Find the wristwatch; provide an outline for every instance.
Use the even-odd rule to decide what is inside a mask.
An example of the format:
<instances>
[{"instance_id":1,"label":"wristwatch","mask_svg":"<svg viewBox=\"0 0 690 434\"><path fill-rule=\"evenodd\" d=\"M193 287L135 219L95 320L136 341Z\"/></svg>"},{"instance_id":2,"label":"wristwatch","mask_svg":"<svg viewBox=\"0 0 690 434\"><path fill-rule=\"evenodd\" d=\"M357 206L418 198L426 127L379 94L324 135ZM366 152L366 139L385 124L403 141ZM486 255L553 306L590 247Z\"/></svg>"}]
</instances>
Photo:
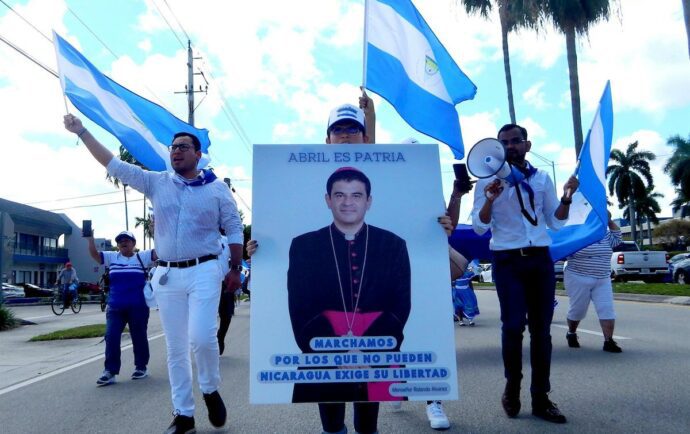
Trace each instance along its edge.
<instances>
[{"instance_id":1,"label":"wristwatch","mask_svg":"<svg viewBox=\"0 0 690 434\"><path fill-rule=\"evenodd\" d=\"M243 268L241 264L237 264L237 265L230 264L229 267L230 271L239 271L241 272Z\"/></svg>"}]
</instances>

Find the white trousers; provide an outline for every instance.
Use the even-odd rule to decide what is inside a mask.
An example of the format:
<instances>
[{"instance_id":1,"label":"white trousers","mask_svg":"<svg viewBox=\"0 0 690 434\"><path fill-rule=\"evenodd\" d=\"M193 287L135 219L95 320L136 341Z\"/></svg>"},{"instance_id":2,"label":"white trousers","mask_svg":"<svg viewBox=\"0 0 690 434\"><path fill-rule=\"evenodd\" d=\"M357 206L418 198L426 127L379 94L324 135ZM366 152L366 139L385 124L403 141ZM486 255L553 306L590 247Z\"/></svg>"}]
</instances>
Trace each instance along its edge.
<instances>
[{"instance_id":1,"label":"white trousers","mask_svg":"<svg viewBox=\"0 0 690 434\"><path fill-rule=\"evenodd\" d=\"M216 259L188 268L170 268L159 266L151 279L167 344L167 360L173 407L175 411L184 416L194 416L194 406L190 346L195 358L198 382L202 393L212 393L218 389L221 381L219 366L219 348L217 338L217 324L216 320L219 302L221 279L221 267ZM159 283L161 276L167 275L167 281L163 286Z\"/></svg>"},{"instance_id":2,"label":"white trousers","mask_svg":"<svg viewBox=\"0 0 690 434\"><path fill-rule=\"evenodd\" d=\"M571 272L566 267L564 274L564 284L569 300L569 307L567 318L573 321L580 321L585 318L589 306L590 300L593 301L599 320L610 320L616 318L613 304L612 285L609 277L601 278L596 278Z\"/></svg>"}]
</instances>

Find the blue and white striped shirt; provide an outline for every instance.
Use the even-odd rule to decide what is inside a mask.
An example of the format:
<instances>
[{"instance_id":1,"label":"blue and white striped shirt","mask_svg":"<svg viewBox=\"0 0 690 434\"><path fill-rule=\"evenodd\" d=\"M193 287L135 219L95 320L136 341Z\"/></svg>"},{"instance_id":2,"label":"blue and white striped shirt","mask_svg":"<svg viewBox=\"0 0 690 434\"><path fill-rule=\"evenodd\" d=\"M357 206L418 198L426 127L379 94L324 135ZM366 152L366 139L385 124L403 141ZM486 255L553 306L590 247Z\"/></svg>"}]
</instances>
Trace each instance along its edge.
<instances>
[{"instance_id":1,"label":"blue and white striped shirt","mask_svg":"<svg viewBox=\"0 0 690 434\"><path fill-rule=\"evenodd\" d=\"M622 239L620 230L614 231L607 231L606 235L601 240L590 245L576 252L567 258L567 263L566 270L581 275L597 278L603 278L610 277L611 271L610 261L613 252L612 249L621 243Z\"/></svg>"},{"instance_id":2,"label":"blue and white striped shirt","mask_svg":"<svg viewBox=\"0 0 690 434\"><path fill-rule=\"evenodd\" d=\"M230 244L243 244L243 229L236 204L227 185L218 179L203 185L192 186L182 177L176 173L148 171L114 157L107 167L108 173L146 195L152 201L155 212L155 232L156 252L159 258L165 261L174 261L191 259L211 254L218 255L222 252L219 228L224 228Z\"/></svg>"}]
</instances>

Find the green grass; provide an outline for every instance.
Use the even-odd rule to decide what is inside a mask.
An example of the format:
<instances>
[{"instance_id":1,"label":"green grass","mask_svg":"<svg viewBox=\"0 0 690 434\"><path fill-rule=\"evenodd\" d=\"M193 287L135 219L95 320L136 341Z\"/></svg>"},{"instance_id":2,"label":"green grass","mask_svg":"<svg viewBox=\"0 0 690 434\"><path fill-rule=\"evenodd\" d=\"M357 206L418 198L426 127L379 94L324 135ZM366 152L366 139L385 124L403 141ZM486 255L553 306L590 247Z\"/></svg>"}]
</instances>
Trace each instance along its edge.
<instances>
[{"instance_id":1,"label":"green grass","mask_svg":"<svg viewBox=\"0 0 690 434\"><path fill-rule=\"evenodd\" d=\"M4 305L0 304L0 331L7 330L11 329L17 326L17 322L12 311L6 308Z\"/></svg>"},{"instance_id":2,"label":"green grass","mask_svg":"<svg viewBox=\"0 0 690 434\"><path fill-rule=\"evenodd\" d=\"M645 294L655 295L678 296L690 296L690 286L670 283L641 283L619 282L613 282L613 293L620 293ZM494 283L483 283L473 282L473 285L478 288L485 287L494 287ZM557 282L556 289L559 290L564 290L563 282Z\"/></svg>"},{"instance_id":3,"label":"green grass","mask_svg":"<svg viewBox=\"0 0 690 434\"><path fill-rule=\"evenodd\" d=\"M101 337L105 335L106 324L93 324L82 326L57 331L32 337L29 341L31 342L70 339L80 339L97 337Z\"/></svg>"}]
</instances>

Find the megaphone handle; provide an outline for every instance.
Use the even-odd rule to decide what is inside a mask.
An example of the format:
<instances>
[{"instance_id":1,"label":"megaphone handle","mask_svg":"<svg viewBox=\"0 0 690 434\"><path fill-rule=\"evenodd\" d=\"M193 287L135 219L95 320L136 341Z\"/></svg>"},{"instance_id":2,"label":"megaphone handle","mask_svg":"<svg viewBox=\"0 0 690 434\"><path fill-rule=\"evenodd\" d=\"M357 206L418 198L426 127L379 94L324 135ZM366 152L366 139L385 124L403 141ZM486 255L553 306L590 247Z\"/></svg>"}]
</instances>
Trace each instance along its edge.
<instances>
[{"instance_id":1,"label":"megaphone handle","mask_svg":"<svg viewBox=\"0 0 690 434\"><path fill-rule=\"evenodd\" d=\"M495 179L499 181L499 186L501 189L501 190L505 189L508 184L506 181L499 178ZM487 197L487 198L492 199L494 196L494 194L487 190L485 193Z\"/></svg>"}]
</instances>

